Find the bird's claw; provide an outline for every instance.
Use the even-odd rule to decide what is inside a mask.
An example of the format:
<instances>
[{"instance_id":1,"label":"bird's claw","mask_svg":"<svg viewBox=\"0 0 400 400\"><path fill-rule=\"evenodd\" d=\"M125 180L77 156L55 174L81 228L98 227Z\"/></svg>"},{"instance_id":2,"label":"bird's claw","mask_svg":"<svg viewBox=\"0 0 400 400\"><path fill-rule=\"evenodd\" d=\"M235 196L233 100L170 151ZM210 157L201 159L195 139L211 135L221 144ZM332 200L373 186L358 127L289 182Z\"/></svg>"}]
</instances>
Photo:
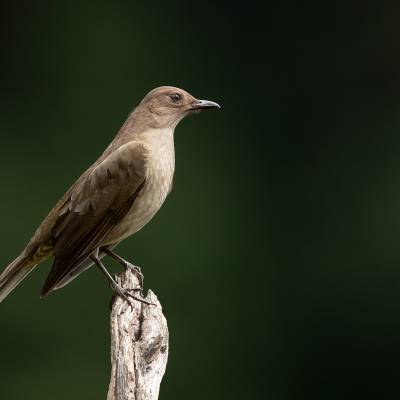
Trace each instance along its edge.
<instances>
[{"instance_id":1,"label":"bird's claw","mask_svg":"<svg viewBox=\"0 0 400 400\"><path fill-rule=\"evenodd\" d=\"M134 296L133 294L129 293L129 290L127 289L122 288L121 286L116 283L111 287L116 294L117 295L121 297L129 303L131 307L132 310L133 306L132 300L134 300L138 301L147 305L151 305L155 306L155 304L148 301L142 298ZM141 288L137 289L131 289L135 291L139 291L142 297L143 297L143 293Z\"/></svg>"},{"instance_id":2,"label":"bird's claw","mask_svg":"<svg viewBox=\"0 0 400 400\"><path fill-rule=\"evenodd\" d=\"M131 269L135 273L138 278L140 287L141 287L141 291L143 288L143 284L144 276L142 272L141 273L141 268L132 264L128 262L124 262L123 266L124 264L125 269Z\"/></svg>"}]
</instances>

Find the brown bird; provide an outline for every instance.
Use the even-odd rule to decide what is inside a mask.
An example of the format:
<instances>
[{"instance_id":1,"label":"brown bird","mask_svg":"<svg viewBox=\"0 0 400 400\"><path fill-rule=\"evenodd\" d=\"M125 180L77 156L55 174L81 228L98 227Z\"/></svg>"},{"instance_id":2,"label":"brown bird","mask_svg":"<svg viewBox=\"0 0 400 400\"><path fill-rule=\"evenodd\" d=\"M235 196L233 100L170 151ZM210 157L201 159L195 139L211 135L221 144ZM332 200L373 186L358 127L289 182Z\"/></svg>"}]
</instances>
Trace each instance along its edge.
<instances>
[{"instance_id":1,"label":"brown bird","mask_svg":"<svg viewBox=\"0 0 400 400\"><path fill-rule=\"evenodd\" d=\"M219 108L218 104L212 101L198 100L184 90L164 85L149 92L129 116L114 139L97 161L84 172L80 177L68 190L46 217L22 252L4 271L0 277L0 303L39 263L54 255L54 262L41 292L42 296L67 284L95 263L109 280L114 291L125 298L134 297L119 287L100 259L105 255L110 256L126 268L133 266L112 250L119 242L138 231L147 224L160 208L172 188L175 162L174 147L174 130L178 123L187 115L202 109Z\"/></svg>"}]
</instances>

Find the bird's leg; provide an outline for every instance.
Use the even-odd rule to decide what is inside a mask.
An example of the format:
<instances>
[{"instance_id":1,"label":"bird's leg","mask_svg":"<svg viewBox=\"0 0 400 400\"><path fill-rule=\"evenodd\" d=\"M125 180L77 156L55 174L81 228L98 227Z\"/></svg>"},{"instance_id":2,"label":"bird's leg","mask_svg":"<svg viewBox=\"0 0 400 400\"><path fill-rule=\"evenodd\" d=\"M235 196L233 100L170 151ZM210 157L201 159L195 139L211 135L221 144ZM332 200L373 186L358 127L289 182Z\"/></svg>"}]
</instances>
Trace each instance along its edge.
<instances>
[{"instance_id":1,"label":"bird's leg","mask_svg":"<svg viewBox=\"0 0 400 400\"><path fill-rule=\"evenodd\" d=\"M97 254L93 254L90 258L92 259L94 263L98 266L101 271L106 277L109 281L112 289L115 293L123 298L130 304L131 304L131 300L129 299L133 299L148 305L152 305L154 303L151 303L143 299L137 297L133 295L119 285L108 271L99 258Z\"/></svg>"},{"instance_id":2,"label":"bird's leg","mask_svg":"<svg viewBox=\"0 0 400 400\"><path fill-rule=\"evenodd\" d=\"M131 263L130 263L121 257L113 251L110 249L105 247L101 249L105 254L106 254L122 265L125 269L129 268L134 270L134 271L137 275L139 279L139 283L142 290L143 288L143 281L144 277L141 271L140 267L136 266Z\"/></svg>"}]
</instances>

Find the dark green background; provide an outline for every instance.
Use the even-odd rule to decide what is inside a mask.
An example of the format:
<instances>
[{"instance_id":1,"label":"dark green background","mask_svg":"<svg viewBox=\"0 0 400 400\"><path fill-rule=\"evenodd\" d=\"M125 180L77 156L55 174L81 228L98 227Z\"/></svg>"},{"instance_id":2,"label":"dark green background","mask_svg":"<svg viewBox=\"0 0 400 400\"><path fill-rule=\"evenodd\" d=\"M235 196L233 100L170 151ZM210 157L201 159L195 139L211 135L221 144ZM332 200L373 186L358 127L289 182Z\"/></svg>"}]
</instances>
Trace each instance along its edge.
<instances>
[{"instance_id":1,"label":"dark green background","mask_svg":"<svg viewBox=\"0 0 400 400\"><path fill-rule=\"evenodd\" d=\"M224 108L185 120L176 131L177 168L173 192L160 213L141 232L118 247L121 254L143 267L146 285L157 293L167 314L171 336L170 360L161 388L161 399L352 399L372 395L380 399L398 399L400 395L400 47L400 4L385 2L321 2L277 1L260 8L254 3L219 5L203 2L145 2L99 0L90 2L72 1L2 2L0 28L2 35L0 136L1 140L1 263L5 266L21 250L41 220L74 179L103 151L129 112L148 90L165 83L182 87L198 97L219 101ZM0 399L105 399L109 376L109 288L101 275L92 269L66 288L42 301L37 295L51 263L45 263L0 306Z\"/></svg>"}]
</instances>

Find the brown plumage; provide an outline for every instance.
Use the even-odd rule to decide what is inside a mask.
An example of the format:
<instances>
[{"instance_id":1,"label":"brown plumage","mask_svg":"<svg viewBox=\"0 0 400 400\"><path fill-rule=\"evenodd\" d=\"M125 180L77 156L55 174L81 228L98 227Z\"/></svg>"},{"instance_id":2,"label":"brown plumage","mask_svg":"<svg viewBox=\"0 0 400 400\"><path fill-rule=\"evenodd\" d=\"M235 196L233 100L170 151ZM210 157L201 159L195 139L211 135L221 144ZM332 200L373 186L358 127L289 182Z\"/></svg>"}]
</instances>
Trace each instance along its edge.
<instances>
[{"instance_id":1,"label":"brown plumage","mask_svg":"<svg viewBox=\"0 0 400 400\"><path fill-rule=\"evenodd\" d=\"M96 162L84 172L59 201L40 225L24 250L4 271L0 277L0 302L33 270L36 265L53 255L54 259L53 265L41 292L43 296L54 290L64 286L94 263L102 267L100 260L106 250L110 250L122 240L142 228L160 208L172 187L174 168L174 146L173 137L174 129L181 119L190 113L201 109L219 107L216 103L196 99L184 90L172 87L165 86L153 90L148 94L130 115L112 142Z\"/></svg>"}]
</instances>

